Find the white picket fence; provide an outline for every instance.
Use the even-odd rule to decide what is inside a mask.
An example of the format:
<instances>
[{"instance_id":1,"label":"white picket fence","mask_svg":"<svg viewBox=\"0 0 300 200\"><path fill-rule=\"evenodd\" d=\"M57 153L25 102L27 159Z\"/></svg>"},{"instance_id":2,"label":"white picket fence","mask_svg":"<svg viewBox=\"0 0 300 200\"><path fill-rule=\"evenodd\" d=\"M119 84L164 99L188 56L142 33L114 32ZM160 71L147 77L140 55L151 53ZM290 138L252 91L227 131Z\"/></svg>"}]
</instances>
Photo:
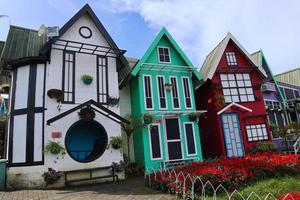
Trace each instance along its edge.
<instances>
[{"instance_id":1,"label":"white picket fence","mask_svg":"<svg viewBox=\"0 0 300 200\"><path fill-rule=\"evenodd\" d=\"M208 181L204 183L200 176L192 177L190 174L181 172L177 173L174 169L168 170L169 169L163 170L161 169L147 168L145 172L145 177L144 177L147 182L148 186L151 187L153 183L150 176L152 173L154 176L154 183L157 179L157 172L162 177L168 178L175 177L174 185L179 184L181 178L183 182L182 194L176 193L174 194L178 197L180 196L184 199L194 200L198 199L205 200L205 199L218 200L218 196L222 194L222 199L224 199L224 194L227 200L265 200L278 200L273 194L269 193L263 197L259 196L256 192L252 192L246 197L241 194L238 190L234 190L233 192L229 192L225 187L221 185L214 187L212 183ZM293 198L288 192L282 200L300 200ZM200 184L202 190L199 194L194 191L196 184ZM213 193L207 194L206 191L210 189ZM186 188L188 182L192 186Z\"/></svg>"}]
</instances>

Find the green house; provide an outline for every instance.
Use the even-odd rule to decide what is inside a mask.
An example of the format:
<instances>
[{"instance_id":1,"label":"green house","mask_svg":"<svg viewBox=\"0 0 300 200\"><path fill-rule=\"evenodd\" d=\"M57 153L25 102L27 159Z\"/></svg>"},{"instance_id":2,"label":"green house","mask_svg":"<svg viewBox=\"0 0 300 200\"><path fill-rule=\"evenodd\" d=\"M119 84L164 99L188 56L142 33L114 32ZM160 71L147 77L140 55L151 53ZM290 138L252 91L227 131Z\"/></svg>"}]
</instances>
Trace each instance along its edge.
<instances>
[{"instance_id":1,"label":"green house","mask_svg":"<svg viewBox=\"0 0 300 200\"><path fill-rule=\"evenodd\" d=\"M201 82L201 77L192 64L166 29L167 28L163 28L156 37L142 58L137 62L132 71L130 83L131 87L131 103L132 115L137 117L143 126L137 129L133 134L133 138L135 157L135 161L147 169L154 168L163 168L197 160L202 160L202 154L198 124L198 116L205 111L196 111L196 107L194 97L194 90Z\"/></svg>"}]
</instances>

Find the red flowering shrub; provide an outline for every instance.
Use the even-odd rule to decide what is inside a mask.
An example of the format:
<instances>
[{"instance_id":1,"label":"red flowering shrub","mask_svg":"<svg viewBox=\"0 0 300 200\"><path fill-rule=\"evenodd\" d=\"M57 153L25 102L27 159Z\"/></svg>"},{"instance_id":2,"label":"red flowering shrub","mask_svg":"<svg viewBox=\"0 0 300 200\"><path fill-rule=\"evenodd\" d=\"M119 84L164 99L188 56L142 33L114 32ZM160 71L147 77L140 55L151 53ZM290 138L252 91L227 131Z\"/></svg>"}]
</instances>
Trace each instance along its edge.
<instances>
[{"instance_id":1,"label":"red flowering shrub","mask_svg":"<svg viewBox=\"0 0 300 200\"><path fill-rule=\"evenodd\" d=\"M175 167L173 171L159 171L153 174L146 176L147 181L151 183L151 187L154 187L159 190L166 192L182 194L184 190L187 194L191 190L193 181L195 182L194 189L195 193L201 193L204 185L208 180L214 188L218 187L220 184L228 190L234 190L246 186L249 182L254 181L261 180L266 178L277 177L288 175L294 176L295 175L300 175L300 155L289 155L269 153L258 153L249 155L243 158L233 158L210 161L198 162L194 162L188 165L180 167ZM195 181L196 177L200 177L201 181ZM190 175L190 177L186 176Z\"/></svg>"},{"instance_id":2,"label":"red flowering shrub","mask_svg":"<svg viewBox=\"0 0 300 200\"><path fill-rule=\"evenodd\" d=\"M300 200L300 192L294 192L292 193L287 194L283 194L277 199L280 200Z\"/></svg>"}]
</instances>

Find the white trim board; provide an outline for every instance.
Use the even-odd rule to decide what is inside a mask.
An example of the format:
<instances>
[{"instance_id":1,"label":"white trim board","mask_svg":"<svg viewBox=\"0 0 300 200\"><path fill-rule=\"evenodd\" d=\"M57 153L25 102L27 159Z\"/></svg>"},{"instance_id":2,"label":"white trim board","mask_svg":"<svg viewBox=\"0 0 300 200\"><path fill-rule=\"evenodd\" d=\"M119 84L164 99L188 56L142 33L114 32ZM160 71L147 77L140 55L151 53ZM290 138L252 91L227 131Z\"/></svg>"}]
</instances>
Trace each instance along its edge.
<instances>
[{"instance_id":1,"label":"white trim board","mask_svg":"<svg viewBox=\"0 0 300 200\"><path fill-rule=\"evenodd\" d=\"M220 115L221 114L231 107L234 106L238 107L246 111L251 112L252 112L252 109L246 107L234 102L231 103L219 111L218 110L217 115Z\"/></svg>"}]
</instances>

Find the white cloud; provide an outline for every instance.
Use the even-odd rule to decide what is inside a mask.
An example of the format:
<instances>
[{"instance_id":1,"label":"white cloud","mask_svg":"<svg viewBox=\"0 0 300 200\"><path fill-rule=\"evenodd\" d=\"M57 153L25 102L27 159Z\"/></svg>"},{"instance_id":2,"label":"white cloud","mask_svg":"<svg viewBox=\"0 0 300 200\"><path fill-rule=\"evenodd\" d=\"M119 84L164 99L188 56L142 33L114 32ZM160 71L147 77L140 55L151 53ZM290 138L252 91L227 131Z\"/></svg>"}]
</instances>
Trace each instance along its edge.
<instances>
[{"instance_id":1,"label":"white cloud","mask_svg":"<svg viewBox=\"0 0 300 200\"><path fill-rule=\"evenodd\" d=\"M149 27L158 31L162 26L166 26L170 32L198 68L202 63L206 56L229 31L233 33L242 44L250 53L262 48L274 72L276 73L300 66L300 61L297 59L300 51L300 27L298 21L300 17L300 1L294 0L285 1L275 0L242 0L213 0L131 0L108 0L110 4L107 9L113 12L136 12L142 17Z\"/></svg>"}]
</instances>

